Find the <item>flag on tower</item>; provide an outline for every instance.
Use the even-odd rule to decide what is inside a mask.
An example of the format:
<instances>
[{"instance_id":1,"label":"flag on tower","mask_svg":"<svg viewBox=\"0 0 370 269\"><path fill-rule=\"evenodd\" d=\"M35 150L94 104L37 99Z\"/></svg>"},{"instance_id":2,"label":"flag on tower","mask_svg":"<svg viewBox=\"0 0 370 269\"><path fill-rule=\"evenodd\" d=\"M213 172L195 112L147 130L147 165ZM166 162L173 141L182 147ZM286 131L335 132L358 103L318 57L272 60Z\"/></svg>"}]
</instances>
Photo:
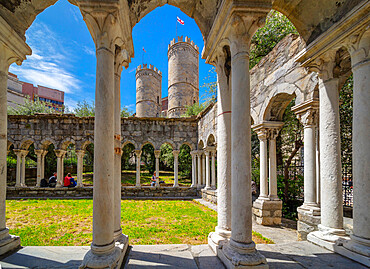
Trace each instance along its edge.
<instances>
[{"instance_id":1,"label":"flag on tower","mask_svg":"<svg viewBox=\"0 0 370 269\"><path fill-rule=\"evenodd\" d=\"M146 50L143 48L145 47L142 48L145 53L146 53Z\"/></svg>"},{"instance_id":2,"label":"flag on tower","mask_svg":"<svg viewBox=\"0 0 370 269\"><path fill-rule=\"evenodd\" d=\"M178 17L177 18L177 22L181 24L182 25L184 25L184 21L182 20Z\"/></svg>"}]
</instances>

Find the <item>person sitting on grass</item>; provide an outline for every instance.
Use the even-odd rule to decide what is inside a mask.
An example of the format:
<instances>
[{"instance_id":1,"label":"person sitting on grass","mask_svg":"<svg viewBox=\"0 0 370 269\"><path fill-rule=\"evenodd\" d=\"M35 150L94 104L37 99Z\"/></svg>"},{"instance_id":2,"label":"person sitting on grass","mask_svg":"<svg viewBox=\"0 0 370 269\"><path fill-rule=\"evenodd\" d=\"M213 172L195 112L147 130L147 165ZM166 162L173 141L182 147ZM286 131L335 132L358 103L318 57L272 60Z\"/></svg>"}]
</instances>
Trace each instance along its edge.
<instances>
[{"instance_id":1,"label":"person sitting on grass","mask_svg":"<svg viewBox=\"0 0 370 269\"><path fill-rule=\"evenodd\" d=\"M49 187L54 188L56 187L57 181L57 174L55 171L53 174L49 179Z\"/></svg>"},{"instance_id":2,"label":"person sitting on grass","mask_svg":"<svg viewBox=\"0 0 370 269\"><path fill-rule=\"evenodd\" d=\"M70 173L68 173L66 177L64 179L64 187L75 187L76 185L76 181L75 183L74 178L72 178Z\"/></svg>"}]
</instances>

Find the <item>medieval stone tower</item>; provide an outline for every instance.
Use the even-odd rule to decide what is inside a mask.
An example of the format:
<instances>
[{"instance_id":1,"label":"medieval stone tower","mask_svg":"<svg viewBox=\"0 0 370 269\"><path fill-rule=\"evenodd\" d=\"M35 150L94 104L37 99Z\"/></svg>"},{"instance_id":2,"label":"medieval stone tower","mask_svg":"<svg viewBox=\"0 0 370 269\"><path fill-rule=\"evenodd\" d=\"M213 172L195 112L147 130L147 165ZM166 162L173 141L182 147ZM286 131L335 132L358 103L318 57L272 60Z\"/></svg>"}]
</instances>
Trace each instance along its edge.
<instances>
[{"instance_id":1,"label":"medieval stone tower","mask_svg":"<svg viewBox=\"0 0 370 269\"><path fill-rule=\"evenodd\" d=\"M147 66L147 64L143 64L144 67L138 66L136 70L136 117L160 117L162 109L161 92L162 73L155 67L151 65Z\"/></svg>"},{"instance_id":2,"label":"medieval stone tower","mask_svg":"<svg viewBox=\"0 0 370 269\"><path fill-rule=\"evenodd\" d=\"M168 47L168 109L167 116L170 118L180 117L186 110L186 106L199 102L199 49L197 45L186 36L184 42L182 35L177 41L173 39Z\"/></svg>"}]
</instances>

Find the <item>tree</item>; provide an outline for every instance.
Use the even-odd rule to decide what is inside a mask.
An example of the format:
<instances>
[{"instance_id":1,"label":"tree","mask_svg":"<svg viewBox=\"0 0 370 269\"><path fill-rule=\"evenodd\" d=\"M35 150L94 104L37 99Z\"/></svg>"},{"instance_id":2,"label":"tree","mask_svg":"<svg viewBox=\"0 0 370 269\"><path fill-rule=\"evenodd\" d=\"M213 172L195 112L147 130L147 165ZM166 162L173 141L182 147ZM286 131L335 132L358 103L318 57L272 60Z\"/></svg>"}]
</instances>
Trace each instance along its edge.
<instances>
[{"instance_id":1,"label":"tree","mask_svg":"<svg viewBox=\"0 0 370 269\"><path fill-rule=\"evenodd\" d=\"M351 75L347 80L340 92L340 99L341 103L340 108L340 117L341 139L341 156L342 166L344 167L348 166L352 166L352 133L353 111L353 76Z\"/></svg>"},{"instance_id":2,"label":"tree","mask_svg":"<svg viewBox=\"0 0 370 269\"><path fill-rule=\"evenodd\" d=\"M81 101L78 101L76 107L73 111L74 115L78 117L94 117L95 115L95 105L93 101L90 103L85 100Z\"/></svg>"},{"instance_id":3,"label":"tree","mask_svg":"<svg viewBox=\"0 0 370 269\"><path fill-rule=\"evenodd\" d=\"M182 117L185 117L196 116L206 108L206 107L204 103L200 104L201 103L193 103L195 104L186 107L187 109L185 113L184 113Z\"/></svg>"},{"instance_id":4,"label":"tree","mask_svg":"<svg viewBox=\"0 0 370 269\"><path fill-rule=\"evenodd\" d=\"M23 105L18 105L15 107L7 106L7 111L8 115L33 115L38 113L53 114L59 114L61 113L50 107L49 107L47 102L43 102L38 99L40 98L37 98L33 101L28 97Z\"/></svg>"},{"instance_id":5,"label":"tree","mask_svg":"<svg viewBox=\"0 0 370 269\"><path fill-rule=\"evenodd\" d=\"M271 10L267 16L265 26L261 28L256 32L252 38L251 42L250 53L250 69L252 68L264 57L286 36L291 33L298 34L297 30L287 17L277 11Z\"/></svg>"}]
</instances>

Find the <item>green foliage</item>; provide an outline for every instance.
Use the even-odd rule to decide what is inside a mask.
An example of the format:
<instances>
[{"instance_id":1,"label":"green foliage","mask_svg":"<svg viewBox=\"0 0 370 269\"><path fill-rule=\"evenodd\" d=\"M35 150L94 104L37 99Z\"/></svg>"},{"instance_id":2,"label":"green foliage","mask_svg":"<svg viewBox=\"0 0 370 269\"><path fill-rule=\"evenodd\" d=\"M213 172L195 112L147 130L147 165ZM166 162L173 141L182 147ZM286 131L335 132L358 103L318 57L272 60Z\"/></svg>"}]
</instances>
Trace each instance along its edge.
<instances>
[{"instance_id":1,"label":"green foliage","mask_svg":"<svg viewBox=\"0 0 370 269\"><path fill-rule=\"evenodd\" d=\"M191 178L192 164L192 158L190 152L191 150L189 146L184 144L180 147L179 160L179 172L181 176L182 177Z\"/></svg>"},{"instance_id":2,"label":"green foliage","mask_svg":"<svg viewBox=\"0 0 370 269\"><path fill-rule=\"evenodd\" d=\"M62 112L57 112L55 109L48 107L46 102L43 102L38 99L40 98L37 98L33 101L28 97L23 105L19 105L15 108L10 106L7 107L7 111L8 115L33 115L37 113L55 114L59 114Z\"/></svg>"},{"instance_id":3,"label":"green foliage","mask_svg":"<svg viewBox=\"0 0 370 269\"><path fill-rule=\"evenodd\" d=\"M205 103L199 104L201 103L194 103L193 105L185 107L187 108L187 110L182 117L185 117L196 116L206 108L206 104Z\"/></svg>"},{"instance_id":4,"label":"green foliage","mask_svg":"<svg viewBox=\"0 0 370 269\"><path fill-rule=\"evenodd\" d=\"M172 147L168 144L163 144L160 149L161 150L161 154L160 157L162 169L167 170L173 170L174 168L174 160L173 151Z\"/></svg>"},{"instance_id":5,"label":"green foliage","mask_svg":"<svg viewBox=\"0 0 370 269\"><path fill-rule=\"evenodd\" d=\"M134 113L128 109L128 108L124 106L124 107L121 108L121 117L129 117Z\"/></svg>"},{"instance_id":6,"label":"green foliage","mask_svg":"<svg viewBox=\"0 0 370 269\"><path fill-rule=\"evenodd\" d=\"M215 67L213 67L208 71L208 75L205 79L204 77L205 82L204 83L201 87L205 89L205 94L200 98L204 100L204 102L202 103L204 107L206 107L211 103L215 103L217 100L217 75L215 69Z\"/></svg>"},{"instance_id":7,"label":"green foliage","mask_svg":"<svg viewBox=\"0 0 370 269\"><path fill-rule=\"evenodd\" d=\"M341 103L340 108L340 117L341 139L341 156L342 166L352 166L352 132L353 110L353 76L351 75L347 80L340 92L340 99Z\"/></svg>"},{"instance_id":8,"label":"green foliage","mask_svg":"<svg viewBox=\"0 0 370 269\"><path fill-rule=\"evenodd\" d=\"M81 101L78 101L76 107L73 112L77 117L91 117L95 116L95 104L93 101L90 103L85 100Z\"/></svg>"},{"instance_id":9,"label":"green foliage","mask_svg":"<svg viewBox=\"0 0 370 269\"><path fill-rule=\"evenodd\" d=\"M146 144L142 147L142 151L141 160L145 161L144 162L144 169L148 171L149 171L150 174L153 174L155 170L155 160L154 149L152 145L150 144Z\"/></svg>"},{"instance_id":10,"label":"green foliage","mask_svg":"<svg viewBox=\"0 0 370 269\"><path fill-rule=\"evenodd\" d=\"M133 144L129 143L124 146L122 150L121 167L125 170L136 169L136 161L131 164L130 165L130 160L136 156L134 152L135 148L135 147Z\"/></svg>"},{"instance_id":11,"label":"green foliage","mask_svg":"<svg viewBox=\"0 0 370 269\"><path fill-rule=\"evenodd\" d=\"M277 11L273 10L268 14L266 19L266 23L264 27L260 28L255 34L252 39L251 43L250 56L250 69L254 67L257 63L273 49L284 37L291 33L298 34L297 30L287 17Z\"/></svg>"}]
</instances>

